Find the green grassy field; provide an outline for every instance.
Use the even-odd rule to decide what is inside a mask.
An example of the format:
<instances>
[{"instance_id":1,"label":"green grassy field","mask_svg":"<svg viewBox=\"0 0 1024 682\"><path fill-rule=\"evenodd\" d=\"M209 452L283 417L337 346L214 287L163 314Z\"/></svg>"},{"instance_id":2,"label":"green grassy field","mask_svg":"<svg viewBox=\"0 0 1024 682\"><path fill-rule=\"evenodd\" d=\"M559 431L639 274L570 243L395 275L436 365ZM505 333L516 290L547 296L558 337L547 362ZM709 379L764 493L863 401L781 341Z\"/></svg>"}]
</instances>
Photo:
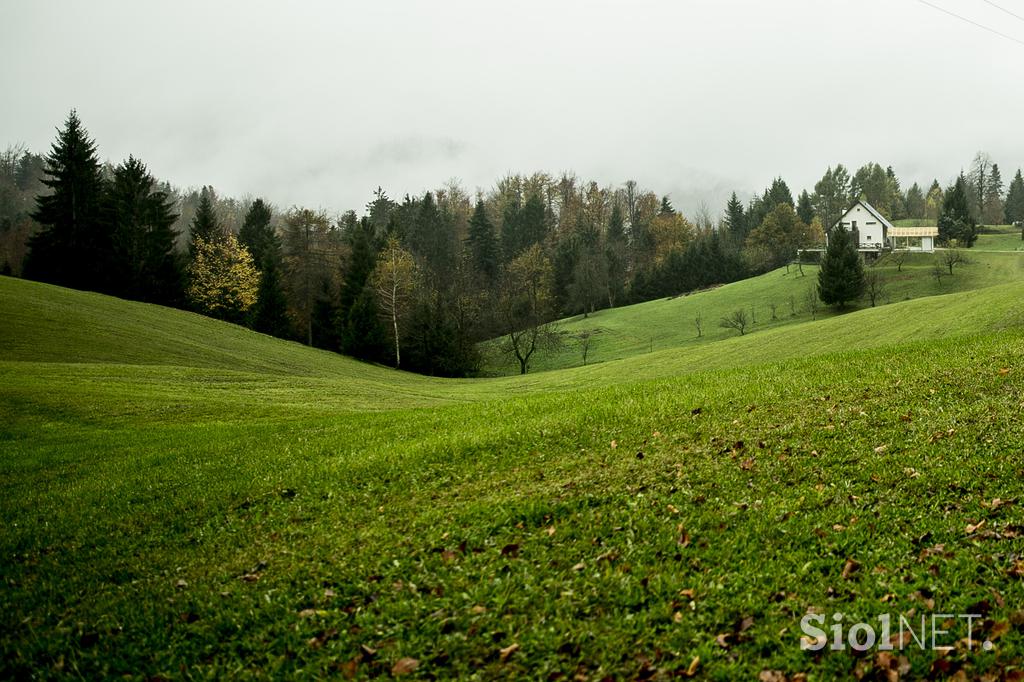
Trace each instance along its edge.
<instances>
[{"instance_id":1,"label":"green grassy field","mask_svg":"<svg viewBox=\"0 0 1024 682\"><path fill-rule=\"evenodd\" d=\"M981 250L1000 251L1010 251L1019 252L1024 251L1024 241L1021 237L1022 233L1021 228L1007 225L1005 226L986 226L982 228L974 248Z\"/></svg>"},{"instance_id":2,"label":"green grassy field","mask_svg":"<svg viewBox=\"0 0 1024 682\"><path fill-rule=\"evenodd\" d=\"M181 312L0 277L0 502L5 528L0 544L0 677L164 678L377 676L566 679L685 677L752 680L768 669L816 679L885 678L891 662L876 652L801 652L799 618L809 611L845 614L845 624L889 614L976 613L974 649L966 651L962 626L941 641L956 646L948 655L911 648L892 659L907 678L991 675L1004 680L1024 669L1024 578L1021 453L1024 446L1023 281L912 300L813 321L805 319L735 338L676 347L587 367L475 381L429 379L374 367ZM942 283L962 277L998 280L1016 265L979 259Z\"/></svg>"},{"instance_id":3,"label":"green grassy field","mask_svg":"<svg viewBox=\"0 0 1024 682\"><path fill-rule=\"evenodd\" d=\"M817 267L804 265L802 276L796 267L785 268L708 291L598 312L586 318L579 316L562 321L559 326L564 342L560 349L536 354L531 363L531 370L540 371L583 365L579 334L586 332L591 334L587 363L591 364L669 349L697 348L736 336L739 332L719 327L719 320L735 310L743 308L753 322L748 334L810 321L813 317L806 304L806 296L817 284ZM1024 253L994 253L964 250L969 263L955 268L953 276L936 281L932 271L936 256L932 254L909 254L905 263L899 267L888 257L867 270L878 274L885 290L875 303L879 306L910 299L978 289L1005 283L1024 280ZM485 344L485 375L505 375L519 373L519 368L513 356L501 354L498 344ZM815 313L818 319L834 316L834 312L823 308ZM698 315L704 319L702 333L698 338L695 320ZM868 301L860 301L857 306L870 306Z\"/></svg>"}]
</instances>

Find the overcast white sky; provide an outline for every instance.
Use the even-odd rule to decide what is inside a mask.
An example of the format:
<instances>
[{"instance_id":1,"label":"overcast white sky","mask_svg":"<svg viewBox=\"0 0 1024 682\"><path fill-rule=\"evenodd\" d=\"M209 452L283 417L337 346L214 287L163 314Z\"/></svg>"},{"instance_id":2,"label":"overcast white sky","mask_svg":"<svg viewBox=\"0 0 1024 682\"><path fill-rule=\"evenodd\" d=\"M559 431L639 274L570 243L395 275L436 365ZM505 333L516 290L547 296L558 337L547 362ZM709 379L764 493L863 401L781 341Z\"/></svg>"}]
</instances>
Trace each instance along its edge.
<instances>
[{"instance_id":1,"label":"overcast white sky","mask_svg":"<svg viewBox=\"0 0 1024 682\"><path fill-rule=\"evenodd\" d=\"M703 198L717 214L729 190L750 194L781 174L795 191L813 185L828 165L841 162L854 169L869 159L894 166L904 181L949 181L980 150L988 151L1008 175L1024 162L1024 90L1021 86L1024 47L911 0L664 0L491 2L487 0L284 2L143 1L45 2L1 0L0 145L20 142L39 152L47 149L69 109L75 106L106 159L119 161L131 153L144 159L154 174L184 187L211 184L224 194L263 195L275 204L361 210L378 184L394 197L435 188L454 176L469 190L488 188L504 173L573 170L583 178L618 184L631 177L689 211ZM983 0L929 1L1024 41L1024 23ZM1024 17L1024 0L994 0L997 4Z\"/></svg>"}]
</instances>

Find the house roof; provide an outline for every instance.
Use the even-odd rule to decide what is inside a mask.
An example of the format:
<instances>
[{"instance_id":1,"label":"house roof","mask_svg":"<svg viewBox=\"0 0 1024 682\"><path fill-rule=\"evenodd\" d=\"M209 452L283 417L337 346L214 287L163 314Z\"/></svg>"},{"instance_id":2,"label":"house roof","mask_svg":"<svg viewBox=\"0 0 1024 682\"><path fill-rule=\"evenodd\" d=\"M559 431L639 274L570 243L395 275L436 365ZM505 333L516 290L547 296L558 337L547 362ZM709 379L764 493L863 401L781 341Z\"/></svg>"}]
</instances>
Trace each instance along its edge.
<instances>
[{"instance_id":1,"label":"house roof","mask_svg":"<svg viewBox=\"0 0 1024 682\"><path fill-rule=\"evenodd\" d=\"M843 218L847 215L858 205L862 206L875 218L882 223L886 230L891 230L895 227L884 217L869 203L865 200L859 200L854 203L843 213ZM840 217L840 222L843 220Z\"/></svg>"},{"instance_id":2,"label":"house roof","mask_svg":"<svg viewBox=\"0 0 1024 682\"><path fill-rule=\"evenodd\" d=\"M890 237L938 237L938 227L894 227L890 229Z\"/></svg>"},{"instance_id":3,"label":"house roof","mask_svg":"<svg viewBox=\"0 0 1024 682\"><path fill-rule=\"evenodd\" d=\"M890 230L895 227L872 206L868 202L864 200L860 200L858 203L862 205L888 229Z\"/></svg>"}]
</instances>

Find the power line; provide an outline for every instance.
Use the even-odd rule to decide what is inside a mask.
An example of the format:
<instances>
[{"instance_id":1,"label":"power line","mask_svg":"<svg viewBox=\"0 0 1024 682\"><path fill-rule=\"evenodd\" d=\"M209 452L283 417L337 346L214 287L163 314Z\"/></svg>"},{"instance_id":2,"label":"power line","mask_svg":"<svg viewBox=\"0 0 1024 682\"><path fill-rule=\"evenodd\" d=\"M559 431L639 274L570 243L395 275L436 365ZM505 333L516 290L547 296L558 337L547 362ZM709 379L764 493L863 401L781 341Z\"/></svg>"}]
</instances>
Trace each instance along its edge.
<instances>
[{"instance_id":1,"label":"power line","mask_svg":"<svg viewBox=\"0 0 1024 682\"><path fill-rule=\"evenodd\" d=\"M932 3L927 0L917 0L917 2L981 29L1018 44L1024 46L1024 41L1001 32L984 25Z\"/></svg>"},{"instance_id":2,"label":"power line","mask_svg":"<svg viewBox=\"0 0 1024 682\"><path fill-rule=\"evenodd\" d=\"M1024 17L990 0L982 0L989 5L1019 20L1024 21Z\"/></svg>"}]
</instances>

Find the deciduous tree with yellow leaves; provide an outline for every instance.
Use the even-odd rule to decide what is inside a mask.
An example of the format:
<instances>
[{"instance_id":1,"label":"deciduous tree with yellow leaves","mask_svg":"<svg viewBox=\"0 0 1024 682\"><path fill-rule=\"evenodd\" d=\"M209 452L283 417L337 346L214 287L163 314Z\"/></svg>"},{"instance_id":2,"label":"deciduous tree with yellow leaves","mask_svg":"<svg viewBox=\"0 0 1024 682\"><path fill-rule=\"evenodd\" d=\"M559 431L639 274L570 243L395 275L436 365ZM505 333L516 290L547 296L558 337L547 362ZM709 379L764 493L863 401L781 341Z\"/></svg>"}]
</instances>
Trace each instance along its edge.
<instances>
[{"instance_id":1,"label":"deciduous tree with yellow leaves","mask_svg":"<svg viewBox=\"0 0 1024 682\"><path fill-rule=\"evenodd\" d=\"M260 274L254 265L252 256L246 248L240 245L233 234L222 239L208 240L196 236L194 244L195 256L189 269L188 298L198 311L213 317L237 323L242 321L246 312L256 303Z\"/></svg>"}]
</instances>

